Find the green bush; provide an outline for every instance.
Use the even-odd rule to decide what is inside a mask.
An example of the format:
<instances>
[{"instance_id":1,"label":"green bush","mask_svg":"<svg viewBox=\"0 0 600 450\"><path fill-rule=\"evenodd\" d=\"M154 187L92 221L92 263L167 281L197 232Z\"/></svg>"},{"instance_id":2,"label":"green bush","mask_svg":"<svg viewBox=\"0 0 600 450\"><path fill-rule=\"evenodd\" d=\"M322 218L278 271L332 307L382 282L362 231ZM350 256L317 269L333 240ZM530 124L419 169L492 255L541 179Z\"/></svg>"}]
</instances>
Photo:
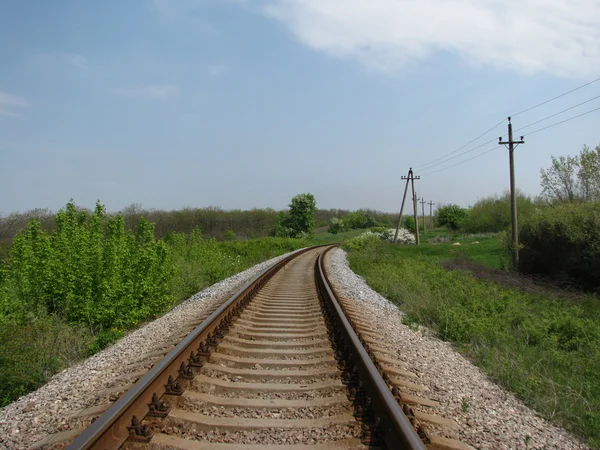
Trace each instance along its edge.
<instances>
[{"instance_id":1,"label":"green bush","mask_svg":"<svg viewBox=\"0 0 600 450\"><path fill-rule=\"evenodd\" d=\"M469 233L483 233L492 232L496 233L504 230L510 227L511 223L511 214L510 193L506 192L501 196L490 196L477 201L470 209L468 214L461 227L462 231ZM528 217L535 211L536 207L531 198L521 193L517 193L517 210L519 219L522 220Z\"/></svg>"},{"instance_id":2,"label":"green bush","mask_svg":"<svg viewBox=\"0 0 600 450\"><path fill-rule=\"evenodd\" d=\"M340 232L344 231L345 227L343 220L336 217L332 217L334 218L331 218L329 227L327 231L331 234L335 235L339 233Z\"/></svg>"},{"instance_id":3,"label":"green bush","mask_svg":"<svg viewBox=\"0 0 600 450\"><path fill-rule=\"evenodd\" d=\"M91 215L86 211L78 211L72 201L56 215L56 230L50 233L43 231L39 222L34 220L14 239L9 273L6 281L11 288L13 309L4 313L17 317L25 313L37 314L41 312L56 316L70 323L87 327L94 332L113 327L127 329L150 316L163 311L174 303L168 291L168 286L172 273L168 250L164 243L155 239L153 225L142 218L135 232L125 232L122 216L108 218L99 202Z\"/></svg>"},{"instance_id":4,"label":"green bush","mask_svg":"<svg viewBox=\"0 0 600 450\"><path fill-rule=\"evenodd\" d=\"M407 216L405 220L404 221L404 227L412 233L415 233L416 231L416 224L415 220L413 216Z\"/></svg>"},{"instance_id":5,"label":"green bush","mask_svg":"<svg viewBox=\"0 0 600 450\"><path fill-rule=\"evenodd\" d=\"M522 246L520 253L520 270L525 273L532 274L541 274L569 281L574 281L582 287L590 289L600 289L600 202L588 202L586 203L564 203L538 209L533 214L520 224L519 239Z\"/></svg>"},{"instance_id":6,"label":"green bush","mask_svg":"<svg viewBox=\"0 0 600 450\"><path fill-rule=\"evenodd\" d=\"M453 230L458 230L462 225L466 219L468 215L468 210L460 207L459 205L454 204L450 204L438 208L435 214L435 219L438 226L445 226Z\"/></svg>"},{"instance_id":7,"label":"green bush","mask_svg":"<svg viewBox=\"0 0 600 450\"><path fill-rule=\"evenodd\" d=\"M224 232L223 239L223 240L228 241L232 241L237 239L236 234L231 230L227 230Z\"/></svg>"}]
</instances>

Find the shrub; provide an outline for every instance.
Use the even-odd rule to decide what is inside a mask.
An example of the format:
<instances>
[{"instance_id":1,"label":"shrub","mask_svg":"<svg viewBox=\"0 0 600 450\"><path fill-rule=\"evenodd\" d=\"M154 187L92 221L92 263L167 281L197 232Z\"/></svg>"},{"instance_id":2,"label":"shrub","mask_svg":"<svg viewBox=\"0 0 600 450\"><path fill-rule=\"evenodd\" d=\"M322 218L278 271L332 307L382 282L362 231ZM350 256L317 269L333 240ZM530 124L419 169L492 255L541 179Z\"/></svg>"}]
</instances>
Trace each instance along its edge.
<instances>
[{"instance_id":1,"label":"shrub","mask_svg":"<svg viewBox=\"0 0 600 450\"><path fill-rule=\"evenodd\" d=\"M353 251L357 251L375 247L382 245L382 238L381 234L370 231L367 231L347 241L346 241L343 246L346 250Z\"/></svg>"},{"instance_id":2,"label":"shrub","mask_svg":"<svg viewBox=\"0 0 600 450\"><path fill-rule=\"evenodd\" d=\"M237 238L235 233L231 230L227 230L224 232L223 239L226 241L233 241Z\"/></svg>"},{"instance_id":3,"label":"shrub","mask_svg":"<svg viewBox=\"0 0 600 450\"><path fill-rule=\"evenodd\" d=\"M344 230L344 221L336 217L332 217L334 218L331 218L329 227L327 231L331 234L335 235Z\"/></svg>"},{"instance_id":4,"label":"shrub","mask_svg":"<svg viewBox=\"0 0 600 450\"><path fill-rule=\"evenodd\" d=\"M375 219L364 210L359 210L354 212L353 212L344 217L344 222L346 227L352 229L364 229L372 227L377 225Z\"/></svg>"},{"instance_id":5,"label":"shrub","mask_svg":"<svg viewBox=\"0 0 600 450\"><path fill-rule=\"evenodd\" d=\"M450 204L441 207L437 209L436 213L436 221L439 226L446 226L453 230L458 230L466 219L468 215L468 210L462 208L458 205L454 204Z\"/></svg>"},{"instance_id":6,"label":"shrub","mask_svg":"<svg viewBox=\"0 0 600 450\"><path fill-rule=\"evenodd\" d=\"M520 225L519 235L522 248L520 255L520 268L523 272L533 274L541 274L573 280L585 288L596 289L600 287L600 202L590 202L582 204L565 203L539 209Z\"/></svg>"},{"instance_id":7,"label":"shrub","mask_svg":"<svg viewBox=\"0 0 600 450\"><path fill-rule=\"evenodd\" d=\"M9 270L5 281L10 288L12 309L4 312L20 321L25 313L37 315L41 312L51 315L55 315L69 323L87 327L95 332L114 327L129 328L148 317L163 311L173 303L168 291L168 285L171 274L168 250L163 241L156 241L152 224L143 219L139 222L135 233L125 231L122 217L108 218L102 205L98 203L94 212L78 211L72 201L56 216L56 229L50 233L43 231L39 222L35 219L14 239Z\"/></svg>"},{"instance_id":8,"label":"shrub","mask_svg":"<svg viewBox=\"0 0 600 450\"><path fill-rule=\"evenodd\" d=\"M404 219L404 224L405 228L411 232L411 233L415 233L416 231L416 224L415 220L413 216L407 216L405 220Z\"/></svg>"},{"instance_id":9,"label":"shrub","mask_svg":"<svg viewBox=\"0 0 600 450\"><path fill-rule=\"evenodd\" d=\"M462 225L461 229L468 233L472 233L499 232L511 226L511 212L510 193L506 192L501 196L490 196L477 201L470 209L468 215ZM519 192L517 195L517 210L519 219L522 220L531 215L535 210L536 206L531 198Z\"/></svg>"}]
</instances>

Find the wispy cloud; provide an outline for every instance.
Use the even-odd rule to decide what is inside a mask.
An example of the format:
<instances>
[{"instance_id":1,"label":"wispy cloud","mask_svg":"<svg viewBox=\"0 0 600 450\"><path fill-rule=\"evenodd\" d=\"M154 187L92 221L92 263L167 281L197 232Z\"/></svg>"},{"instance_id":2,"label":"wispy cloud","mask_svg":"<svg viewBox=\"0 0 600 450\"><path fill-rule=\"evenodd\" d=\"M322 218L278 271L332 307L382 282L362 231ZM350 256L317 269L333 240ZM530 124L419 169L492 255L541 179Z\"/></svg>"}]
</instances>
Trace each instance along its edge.
<instances>
[{"instance_id":1,"label":"wispy cloud","mask_svg":"<svg viewBox=\"0 0 600 450\"><path fill-rule=\"evenodd\" d=\"M213 36L218 34L218 30L212 25L202 19L202 15L198 13L202 7L206 6L207 0L148 0L149 7L158 16L160 20L169 25L176 25L179 27L183 26L188 29L204 35L209 35Z\"/></svg>"},{"instance_id":2,"label":"wispy cloud","mask_svg":"<svg viewBox=\"0 0 600 450\"><path fill-rule=\"evenodd\" d=\"M79 69L85 69L89 68L87 58L82 55L76 53L62 52L50 52L34 55L32 58L33 63L44 68L53 67L69 67Z\"/></svg>"},{"instance_id":3,"label":"wispy cloud","mask_svg":"<svg viewBox=\"0 0 600 450\"><path fill-rule=\"evenodd\" d=\"M408 63L428 58L438 51L454 53L472 64L490 66L527 73L548 73L560 76L589 76L600 72L600 1L596 0L327 0L235 0L244 5L256 8L265 14L285 24L301 42L313 48L341 58L353 58L368 66L387 71L400 70Z\"/></svg>"},{"instance_id":4,"label":"wispy cloud","mask_svg":"<svg viewBox=\"0 0 600 450\"><path fill-rule=\"evenodd\" d=\"M119 88L114 90L114 93L126 97L155 100L164 100L172 97L178 94L179 90L177 86L170 84L150 84L146 85L141 85L125 88Z\"/></svg>"},{"instance_id":5,"label":"wispy cloud","mask_svg":"<svg viewBox=\"0 0 600 450\"><path fill-rule=\"evenodd\" d=\"M30 105L29 101L21 97L10 94L6 92L0 91L0 116L13 117L20 117L20 113L13 111L16 109L27 107Z\"/></svg>"},{"instance_id":6,"label":"wispy cloud","mask_svg":"<svg viewBox=\"0 0 600 450\"><path fill-rule=\"evenodd\" d=\"M211 64L208 68L208 75L212 77L218 77L224 74L227 70L227 66L223 64L217 63L215 64Z\"/></svg>"}]
</instances>

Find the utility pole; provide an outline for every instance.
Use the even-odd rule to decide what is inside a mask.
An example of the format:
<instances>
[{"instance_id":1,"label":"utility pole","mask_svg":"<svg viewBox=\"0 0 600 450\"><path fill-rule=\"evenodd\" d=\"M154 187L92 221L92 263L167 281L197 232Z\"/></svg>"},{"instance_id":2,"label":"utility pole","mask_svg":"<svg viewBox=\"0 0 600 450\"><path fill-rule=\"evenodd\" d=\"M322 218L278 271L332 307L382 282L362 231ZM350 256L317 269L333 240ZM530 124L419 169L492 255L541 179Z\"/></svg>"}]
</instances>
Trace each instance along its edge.
<instances>
[{"instance_id":1,"label":"utility pole","mask_svg":"<svg viewBox=\"0 0 600 450\"><path fill-rule=\"evenodd\" d=\"M426 203L426 201L422 197L420 202L422 207L422 213L423 227L423 231L424 235L426 231L425 218L425 213L424 206Z\"/></svg>"},{"instance_id":2,"label":"utility pole","mask_svg":"<svg viewBox=\"0 0 600 450\"><path fill-rule=\"evenodd\" d=\"M431 201L428 203L430 207L430 226L432 230L433 228L433 224L432 211L432 207L436 204Z\"/></svg>"},{"instance_id":3,"label":"utility pole","mask_svg":"<svg viewBox=\"0 0 600 450\"><path fill-rule=\"evenodd\" d=\"M513 135L511 119L512 118L508 117L508 141L502 141L502 137L499 137L499 145L508 145L509 153L510 180L511 202L512 243L512 262L514 270L518 269L519 263L518 233L517 216L516 190L515 185L514 162L514 149L520 144L524 144L524 138L522 135L519 141L513 141Z\"/></svg>"},{"instance_id":4,"label":"utility pole","mask_svg":"<svg viewBox=\"0 0 600 450\"><path fill-rule=\"evenodd\" d=\"M412 180L413 186L413 199L414 197L414 179L420 179L420 177L414 177L412 168L410 168L406 177L404 176L401 177L402 180L406 180L405 190L404 191L403 198L400 211L398 218L397 225L393 242L395 243L397 239L401 222L403 210L405 205L405 202L409 184ZM419 243L418 234L417 235L417 244ZM415 214L415 225L416 223L416 213ZM416 206L414 210L416 211Z\"/></svg>"},{"instance_id":5,"label":"utility pole","mask_svg":"<svg viewBox=\"0 0 600 450\"><path fill-rule=\"evenodd\" d=\"M412 191L413 197L413 208L415 223L415 228L416 246L420 245L419 231L418 220L417 204L418 200L417 198L417 194L414 188L414 178L415 180L414 176L411 180Z\"/></svg>"}]
</instances>

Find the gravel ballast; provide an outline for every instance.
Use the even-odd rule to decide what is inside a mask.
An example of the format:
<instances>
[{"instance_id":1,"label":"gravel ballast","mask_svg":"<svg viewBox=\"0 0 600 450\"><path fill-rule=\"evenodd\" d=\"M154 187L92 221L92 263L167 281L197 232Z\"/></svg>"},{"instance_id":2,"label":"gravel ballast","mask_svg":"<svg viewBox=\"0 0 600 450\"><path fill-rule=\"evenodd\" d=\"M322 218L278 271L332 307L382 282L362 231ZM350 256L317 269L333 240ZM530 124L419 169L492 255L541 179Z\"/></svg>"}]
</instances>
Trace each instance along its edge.
<instances>
[{"instance_id":1,"label":"gravel ballast","mask_svg":"<svg viewBox=\"0 0 600 450\"><path fill-rule=\"evenodd\" d=\"M330 279L344 296L355 301L359 309L364 310L364 316L380 333L381 341L398 349L399 357L407 363L410 370L418 375L419 382L429 388L426 396L441 403L440 413L445 417L454 419L461 426L456 438L477 448L498 450L519 449L556 449L565 450L589 448L566 431L547 422L526 406L511 393L496 385L479 369L454 349L452 345L435 337L431 331L423 328L415 331L402 323L403 313L392 303L371 289L364 280L350 269L344 251L335 248L328 256L328 269ZM469 404L465 412L464 404Z\"/></svg>"},{"instance_id":2,"label":"gravel ballast","mask_svg":"<svg viewBox=\"0 0 600 450\"><path fill-rule=\"evenodd\" d=\"M158 348L164 347L173 342L175 337L182 333L182 324L189 323L229 297L263 270L286 257L289 253L259 264L218 283L196 294L156 320L132 332L108 348L54 376L49 382L39 389L21 398L0 410L0 449L27 448L50 434L71 429L80 425L71 418L76 412L95 403L99 391L113 385L125 384L116 380L124 371L125 366Z\"/></svg>"}]
</instances>

